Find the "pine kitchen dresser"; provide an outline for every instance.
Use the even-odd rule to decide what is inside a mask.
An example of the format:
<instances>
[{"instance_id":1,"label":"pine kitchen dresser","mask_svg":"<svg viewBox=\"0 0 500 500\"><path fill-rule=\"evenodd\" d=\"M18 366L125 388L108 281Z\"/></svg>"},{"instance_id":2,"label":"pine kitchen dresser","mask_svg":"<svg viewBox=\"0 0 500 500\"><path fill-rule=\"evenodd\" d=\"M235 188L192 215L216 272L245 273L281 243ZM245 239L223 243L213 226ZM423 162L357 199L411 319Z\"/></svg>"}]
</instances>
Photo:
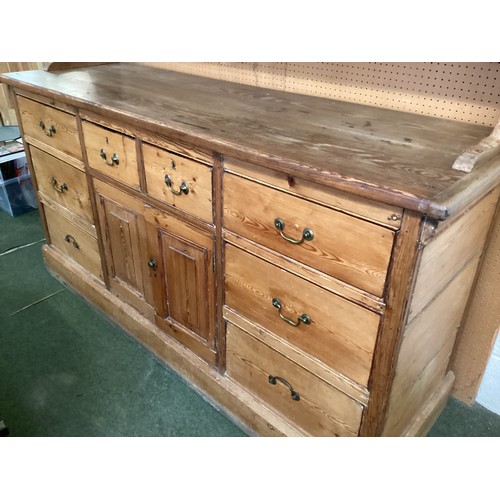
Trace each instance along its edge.
<instances>
[{"instance_id":1,"label":"pine kitchen dresser","mask_svg":"<svg viewBox=\"0 0 500 500\"><path fill-rule=\"evenodd\" d=\"M49 270L123 328L251 433L266 436L424 436L447 402L454 379L450 366L457 335L499 201L500 167L497 129L376 107L270 90L127 63L98 65L54 71L35 70L1 75L16 107L47 239L42 253Z\"/></svg>"}]
</instances>

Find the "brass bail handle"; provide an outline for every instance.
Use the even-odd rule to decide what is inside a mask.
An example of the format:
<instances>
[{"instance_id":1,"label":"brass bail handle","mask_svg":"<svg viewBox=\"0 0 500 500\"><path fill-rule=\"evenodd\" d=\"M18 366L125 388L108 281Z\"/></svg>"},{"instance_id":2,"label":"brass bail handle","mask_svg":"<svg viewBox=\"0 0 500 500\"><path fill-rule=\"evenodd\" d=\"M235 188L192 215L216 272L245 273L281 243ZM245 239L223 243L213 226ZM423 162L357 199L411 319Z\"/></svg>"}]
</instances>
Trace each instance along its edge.
<instances>
[{"instance_id":1,"label":"brass bail handle","mask_svg":"<svg viewBox=\"0 0 500 500\"><path fill-rule=\"evenodd\" d=\"M290 383L283 378L278 376L269 375L268 380L270 384L275 385L276 385L277 381L279 381L283 384L289 389L291 394L291 398L295 401L299 401L300 397L299 393L295 391Z\"/></svg>"},{"instance_id":2,"label":"brass bail handle","mask_svg":"<svg viewBox=\"0 0 500 500\"><path fill-rule=\"evenodd\" d=\"M50 137L54 134L56 133L56 129L54 125L52 125L47 129L45 124L42 119L41 121L40 119L39 125L42 130L43 130L45 135Z\"/></svg>"},{"instance_id":3,"label":"brass bail handle","mask_svg":"<svg viewBox=\"0 0 500 500\"><path fill-rule=\"evenodd\" d=\"M78 249L80 248L79 244L78 244L73 236L69 234L68 233L65 237L65 241L72 244L74 247L74 248Z\"/></svg>"},{"instance_id":4,"label":"brass bail handle","mask_svg":"<svg viewBox=\"0 0 500 500\"><path fill-rule=\"evenodd\" d=\"M111 157L111 161L110 163L107 159L107 156L105 150L101 148L100 151L100 155L101 157L104 161L106 165L110 166L114 166L119 164L119 159L117 153L113 153L113 155Z\"/></svg>"},{"instance_id":5,"label":"brass bail handle","mask_svg":"<svg viewBox=\"0 0 500 500\"><path fill-rule=\"evenodd\" d=\"M164 179L165 183L171 192L176 196L184 194L187 195L189 194L189 187L185 181L182 181L182 182L178 191L172 188L172 181L169 174L165 174L165 178Z\"/></svg>"},{"instance_id":6,"label":"brass bail handle","mask_svg":"<svg viewBox=\"0 0 500 500\"><path fill-rule=\"evenodd\" d=\"M283 315L281 310L282 308L282 304L279 298L272 298L272 305L278 309L279 314L280 318L292 326L297 327L302 323L308 325L312 323L310 316L306 314L299 316L296 322L288 318Z\"/></svg>"},{"instance_id":7,"label":"brass bail handle","mask_svg":"<svg viewBox=\"0 0 500 500\"><path fill-rule=\"evenodd\" d=\"M279 218L275 218L274 223L275 228L277 229L282 238L289 242L293 244L300 244L306 241L310 241L314 239L314 234L312 230L308 228L303 229L302 238L299 240L293 239L285 235L283 231L285 227L285 223L282 219L278 217Z\"/></svg>"},{"instance_id":8,"label":"brass bail handle","mask_svg":"<svg viewBox=\"0 0 500 500\"><path fill-rule=\"evenodd\" d=\"M68 190L68 186L66 183L60 184L59 185L59 181L54 176L52 177L51 177L50 181L54 187L55 191L62 193L66 190Z\"/></svg>"}]
</instances>

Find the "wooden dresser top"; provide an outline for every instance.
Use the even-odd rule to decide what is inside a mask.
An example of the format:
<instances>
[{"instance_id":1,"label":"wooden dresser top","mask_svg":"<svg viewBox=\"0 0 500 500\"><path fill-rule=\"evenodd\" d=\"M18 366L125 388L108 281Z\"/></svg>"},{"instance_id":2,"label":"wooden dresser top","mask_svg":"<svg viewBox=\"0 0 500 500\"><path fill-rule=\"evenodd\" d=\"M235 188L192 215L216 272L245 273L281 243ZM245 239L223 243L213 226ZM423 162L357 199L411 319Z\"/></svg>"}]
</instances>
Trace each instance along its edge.
<instances>
[{"instance_id":1,"label":"wooden dresser top","mask_svg":"<svg viewBox=\"0 0 500 500\"><path fill-rule=\"evenodd\" d=\"M0 81L22 90L33 92L84 110L97 112L104 117L141 127L153 133L167 133L172 137L230 156L265 166L371 199L419 211L441 219L463 208L500 182L500 158L488 162L467 173L452 170L453 163L463 150L476 144L492 131L487 127L363 105L260 88L127 63L119 63L52 72L30 71L0 75Z\"/></svg>"}]
</instances>

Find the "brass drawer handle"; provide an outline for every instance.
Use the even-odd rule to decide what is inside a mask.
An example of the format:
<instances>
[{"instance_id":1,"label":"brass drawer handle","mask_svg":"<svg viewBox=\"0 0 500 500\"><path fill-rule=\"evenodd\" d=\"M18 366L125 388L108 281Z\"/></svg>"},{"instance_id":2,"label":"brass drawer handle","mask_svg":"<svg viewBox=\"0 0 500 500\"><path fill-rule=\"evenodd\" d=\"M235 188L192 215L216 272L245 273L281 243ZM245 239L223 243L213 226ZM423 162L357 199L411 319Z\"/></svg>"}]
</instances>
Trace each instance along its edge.
<instances>
[{"instance_id":1,"label":"brass drawer handle","mask_svg":"<svg viewBox=\"0 0 500 500\"><path fill-rule=\"evenodd\" d=\"M189 187L184 180L183 182L182 180L179 191L174 190L172 187L172 182L170 177L169 174L165 174L165 178L164 179L165 183L171 192L175 195L179 195L183 194L187 195L189 192Z\"/></svg>"},{"instance_id":2,"label":"brass drawer handle","mask_svg":"<svg viewBox=\"0 0 500 500\"><path fill-rule=\"evenodd\" d=\"M46 126L44 122L41 120L39 123L40 128L43 130L45 135L50 137L54 134L56 133L56 129L54 125L52 125L48 128L48 132L46 129Z\"/></svg>"},{"instance_id":3,"label":"brass drawer handle","mask_svg":"<svg viewBox=\"0 0 500 500\"><path fill-rule=\"evenodd\" d=\"M312 230L308 228L303 229L302 237L299 241L286 236L283 232L285 226L285 222L280 218L276 218L274 221L274 225L283 239L293 244L300 244L304 241L310 241L314 239L314 234Z\"/></svg>"},{"instance_id":4,"label":"brass drawer handle","mask_svg":"<svg viewBox=\"0 0 500 500\"><path fill-rule=\"evenodd\" d=\"M282 313L281 311L282 305L281 301L277 298L273 298L272 301L272 305L278 309L279 314L280 318L292 326L299 326L301 322L302 323L309 325L311 324L311 320L310 316L306 314L301 314L303 315L299 316L297 322L285 317Z\"/></svg>"},{"instance_id":5,"label":"brass drawer handle","mask_svg":"<svg viewBox=\"0 0 500 500\"><path fill-rule=\"evenodd\" d=\"M276 385L277 381L279 381L285 385L290 391L291 395L291 398L295 401L299 401L300 397L299 393L295 391L291 385L286 380L281 377L270 375L269 374L268 380L270 384L275 385Z\"/></svg>"},{"instance_id":6,"label":"brass drawer handle","mask_svg":"<svg viewBox=\"0 0 500 500\"><path fill-rule=\"evenodd\" d=\"M65 241L72 244L76 249L78 249L80 248L79 244L78 244L73 236L69 234L68 233L65 237Z\"/></svg>"},{"instance_id":7,"label":"brass drawer handle","mask_svg":"<svg viewBox=\"0 0 500 500\"><path fill-rule=\"evenodd\" d=\"M110 166L114 166L119 164L119 159L117 153L114 153L111 157L111 162L108 161L106 153L104 149L101 149L100 151L100 155L103 159L106 165Z\"/></svg>"},{"instance_id":8,"label":"brass drawer handle","mask_svg":"<svg viewBox=\"0 0 500 500\"><path fill-rule=\"evenodd\" d=\"M54 176L52 177L51 177L50 181L57 192L62 193L66 190L68 190L68 187L66 183L60 184L59 186L59 182Z\"/></svg>"}]
</instances>

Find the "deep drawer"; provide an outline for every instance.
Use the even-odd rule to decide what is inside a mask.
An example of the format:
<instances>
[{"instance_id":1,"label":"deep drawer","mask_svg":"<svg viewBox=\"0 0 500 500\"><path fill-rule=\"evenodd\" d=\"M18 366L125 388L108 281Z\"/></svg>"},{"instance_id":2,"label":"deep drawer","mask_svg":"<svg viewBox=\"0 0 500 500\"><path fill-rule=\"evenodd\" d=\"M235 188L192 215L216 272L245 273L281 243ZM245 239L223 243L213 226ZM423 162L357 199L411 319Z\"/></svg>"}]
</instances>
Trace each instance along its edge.
<instances>
[{"instance_id":1,"label":"deep drawer","mask_svg":"<svg viewBox=\"0 0 500 500\"><path fill-rule=\"evenodd\" d=\"M383 293L395 234L392 230L293 196L282 192L227 173L224 177L224 215L225 227L231 231L270 248L368 292L380 297Z\"/></svg>"},{"instance_id":2,"label":"deep drawer","mask_svg":"<svg viewBox=\"0 0 500 500\"><path fill-rule=\"evenodd\" d=\"M80 160L82 159L82 153L78 135L78 131L76 117L70 114L20 96L18 96L18 103L21 120L24 133L27 137L27 141L31 137L62 152Z\"/></svg>"},{"instance_id":3,"label":"deep drawer","mask_svg":"<svg viewBox=\"0 0 500 500\"><path fill-rule=\"evenodd\" d=\"M303 279L228 244L226 250L226 269L225 276L226 304L252 321L259 324L293 344L308 354L320 360L363 386L367 385L379 323L379 315L323 289Z\"/></svg>"},{"instance_id":4,"label":"deep drawer","mask_svg":"<svg viewBox=\"0 0 500 500\"><path fill-rule=\"evenodd\" d=\"M97 239L86 232L56 211L45 205L44 210L50 238L52 244L75 261L85 269L102 281L103 277L101 262L98 246Z\"/></svg>"},{"instance_id":5,"label":"deep drawer","mask_svg":"<svg viewBox=\"0 0 500 500\"><path fill-rule=\"evenodd\" d=\"M147 193L158 200L169 204L187 212L208 222L212 222L212 169L202 164L154 146L143 144L144 165L147 185Z\"/></svg>"},{"instance_id":6,"label":"deep drawer","mask_svg":"<svg viewBox=\"0 0 500 500\"><path fill-rule=\"evenodd\" d=\"M93 223L93 218L86 177L85 173L39 149L31 146L30 149L33 167L35 171L38 188L45 196L88 221Z\"/></svg>"},{"instance_id":7,"label":"deep drawer","mask_svg":"<svg viewBox=\"0 0 500 500\"><path fill-rule=\"evenodd\" d=\"M89 166L136 189L139 189L139 177L136 153L135 140L123 134L111 131L107 129L91 123L83 121L83 125L84 141L88 159Z\"/></svg>"},{"instance_id":8,"label":"deep drawer","mask_svg":"<svg viewBox=\"0 0 500 500\"><path fill-rule=\"evenodd\" d=\"M234 325L227 323L227 375L250 391L312 435L317 436L357 436L363 409L362 405L308 371Z\"/></svg>"}]
</instances>

